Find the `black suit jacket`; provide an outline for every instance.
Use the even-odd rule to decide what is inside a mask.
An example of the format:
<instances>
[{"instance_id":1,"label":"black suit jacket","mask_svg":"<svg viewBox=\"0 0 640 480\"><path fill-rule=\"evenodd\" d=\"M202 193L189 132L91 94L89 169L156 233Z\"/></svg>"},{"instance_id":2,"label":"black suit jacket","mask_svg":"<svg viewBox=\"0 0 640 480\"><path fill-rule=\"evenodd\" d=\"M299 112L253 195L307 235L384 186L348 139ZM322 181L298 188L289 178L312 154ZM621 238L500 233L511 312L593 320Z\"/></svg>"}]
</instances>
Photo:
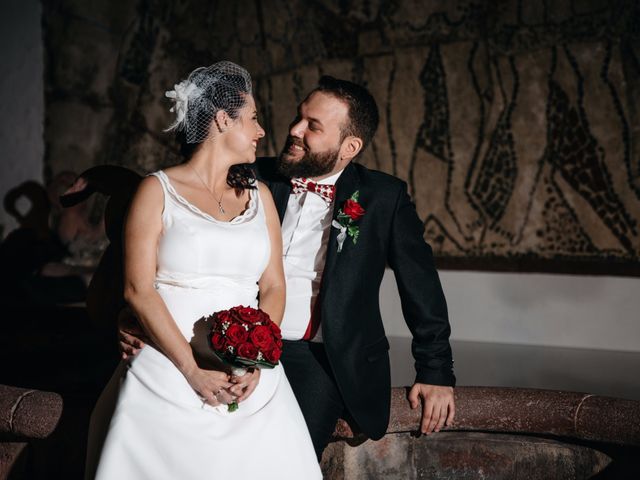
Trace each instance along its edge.
<instances>
[{"instance_id":1,"label":"black suit jacket","mask_svg":"<svg viewBox=\"0 0 640 480\"><path fill-rule=\"evenodd\" d=\"M446 303L429 245L423 239L424 227L408 195L406 183L390 175L352 163L347 166L336 184L336 200L334 204L334 219L344 203L356 190L360 192L359 202L366 211L358 221L360 232L356 245L348 236L341 252L337 252L338 229L332 227L320 294L323 338L325 349L339 388L347 407L357 424L368 437L378 439L384 435L389 421L390 401L390 385L389 344L384 330L379 307L379 289L387 263L394 270L405 320L413 336L412 351L415 361L417 382L435 385L455 386L449 340L450 331ZM274 158L264 158L257 161L258 176L269 185L282 222L291 190L288 179L278 176L274 168Z\"/></svg>"}]
</instances>

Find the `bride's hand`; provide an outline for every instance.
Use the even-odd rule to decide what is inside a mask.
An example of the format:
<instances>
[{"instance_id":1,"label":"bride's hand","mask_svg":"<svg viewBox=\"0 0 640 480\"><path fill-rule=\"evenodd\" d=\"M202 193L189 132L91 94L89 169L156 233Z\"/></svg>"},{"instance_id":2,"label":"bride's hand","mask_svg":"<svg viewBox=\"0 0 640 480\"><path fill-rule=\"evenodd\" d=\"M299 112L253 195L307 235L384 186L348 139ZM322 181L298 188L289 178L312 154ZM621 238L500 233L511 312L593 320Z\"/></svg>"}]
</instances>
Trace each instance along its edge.
<instances>
[{"instance_id":1,"label":"bride's hand","mask_svg":"<svg viewBox=\"0 0 640 480\"><path fill-rule=\"evenodd\" d=\"M196 368L191 372L185 373L185 377L191 386L202 399L208 404L213 406L217 406L221 404L228 404L236 400L236 396L231 395L228 390L234 385L229 380L229 376L226 372Z\"/></svg>"},{"instance_id":2,"label":"bride's hand","mask_svg":"<svg viewBox=\"0 0 640 480\"><path fill-rule=\"evenodd\" d=\"M235 384L230 390L231 393L238 396L238 403L243 401L251 395L259 383L260 373L260 369L256 368L248 371L244 376L233 376L230 381Z\"/></svg>"}]
</instances>

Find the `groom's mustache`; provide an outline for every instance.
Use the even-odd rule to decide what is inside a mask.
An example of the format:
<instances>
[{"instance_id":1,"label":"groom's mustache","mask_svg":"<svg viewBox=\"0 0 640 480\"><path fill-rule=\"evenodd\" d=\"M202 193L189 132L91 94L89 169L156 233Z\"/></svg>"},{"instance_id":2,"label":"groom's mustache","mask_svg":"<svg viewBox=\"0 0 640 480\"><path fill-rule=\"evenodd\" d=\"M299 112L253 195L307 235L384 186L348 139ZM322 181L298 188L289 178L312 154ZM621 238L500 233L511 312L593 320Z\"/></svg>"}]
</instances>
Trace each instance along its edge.
<instances>
[{"instance_id":1,"label":"groom's mustache","mask_svg":"<svg viewBox=\"0 0 640 480\"><path fill-rule=\"evenodd\" d=\"M295 145L302 148L306 151L310 150L308 148L301 139L289 135L286 140L284 148L285 150L289 148L290 146Z\"/></svg>"}]
</instances>

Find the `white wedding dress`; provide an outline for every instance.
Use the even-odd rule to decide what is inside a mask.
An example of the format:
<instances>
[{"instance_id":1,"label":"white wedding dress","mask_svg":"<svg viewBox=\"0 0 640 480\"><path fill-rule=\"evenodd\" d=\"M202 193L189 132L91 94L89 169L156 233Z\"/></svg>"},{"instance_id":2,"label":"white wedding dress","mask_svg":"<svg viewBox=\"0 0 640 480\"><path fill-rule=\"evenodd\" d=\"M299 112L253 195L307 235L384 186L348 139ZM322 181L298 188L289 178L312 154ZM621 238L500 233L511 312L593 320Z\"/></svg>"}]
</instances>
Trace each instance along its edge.
<instances>
[{"instance_id":1,"label":"white wedding dress","mask_svg":"<svg viewBox=\"0 0 640 480\"><path fill-rule=\"evenodd\" d=\"M93 466L89 455L87 474L101 480L110 479L261 479L296 480L322 478L303 417L281 365L273 369L263 369L256 389L248 399L240 403L238 411L229 413L226 406L216 407L205 405L169 359L151 346L145 346L130 364L121 367L103 394L96 412L105 410L104 403L117 396L103 446L93 455L100 460ZM216 311L239 305L257 307L257 282L268 262L270 245L263 207L258 190L251 190L250 205L244 213L229 222L218 221L193 206L177 193L163 171L154 173L164 189L163 232L158 246L156 288L183 334L191 343L198 361L204 364L212 357L206 339L209 327L203 318ZM101 421L92 418L92 428Z\"/></svg>"}]
</instances>

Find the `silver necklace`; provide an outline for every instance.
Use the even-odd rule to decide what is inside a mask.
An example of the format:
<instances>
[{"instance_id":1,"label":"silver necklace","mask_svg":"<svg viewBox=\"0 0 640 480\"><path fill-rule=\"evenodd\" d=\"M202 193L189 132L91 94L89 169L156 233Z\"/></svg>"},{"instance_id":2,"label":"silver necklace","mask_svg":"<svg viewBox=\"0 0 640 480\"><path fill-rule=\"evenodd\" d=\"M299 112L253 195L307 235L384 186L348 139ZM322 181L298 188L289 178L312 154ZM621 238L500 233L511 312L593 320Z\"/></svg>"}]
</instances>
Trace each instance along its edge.
<instances>
[{"instance_id":1,"label":"silver necklace","mask_svg":"<svg viewBox=\"0 0 640 480\"><path fill-rule=\"evenodd\" d=\"M200 176L195 168L190 163L189 165L196 175L204 187L207 192L211 195L218 205L219 211L222 214L226 214L226 213L222 205L222 199L225 192L223 191L219 199L216 199L215 189L211 190Z\"/></svg>"}]
</instances>

